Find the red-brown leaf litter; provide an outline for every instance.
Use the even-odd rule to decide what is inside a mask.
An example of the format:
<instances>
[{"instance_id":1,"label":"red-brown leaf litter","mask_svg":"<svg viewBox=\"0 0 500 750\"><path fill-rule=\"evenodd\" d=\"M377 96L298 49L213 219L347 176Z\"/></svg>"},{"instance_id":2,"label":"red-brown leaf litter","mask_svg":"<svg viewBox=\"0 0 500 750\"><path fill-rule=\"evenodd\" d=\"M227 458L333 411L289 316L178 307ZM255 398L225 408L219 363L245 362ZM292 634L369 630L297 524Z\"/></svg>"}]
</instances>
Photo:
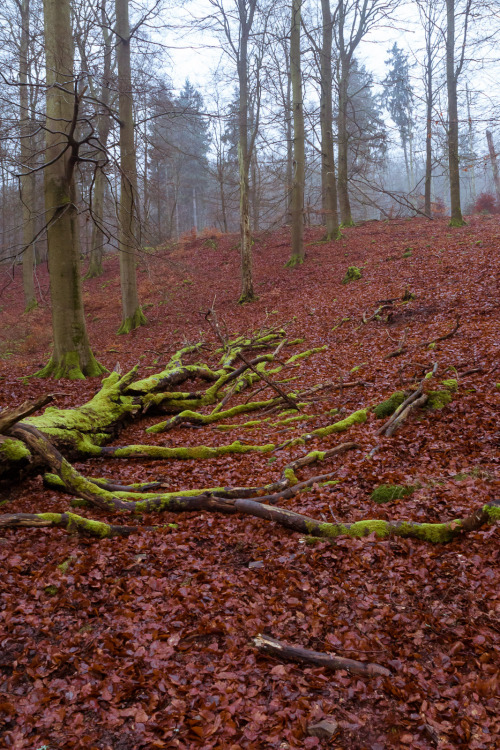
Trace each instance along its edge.
<instances>
[{"instance_id":1,"label":"red-brown leaf litter","mask_svg":"<svg viewBox=\"0 0 500 750\"><path fill-rule=\"evenodd\" d=\"M489 750L500 747L499 663L500 647L499 527L492 524L443 546L412 539L341 538L309 544L298 534L258 518L201 513L163 514L128 523L177 525L101 541L72 536L59 529L11 529L0 532L0 748L138 750L153 748L259 750L295 748ZM277 426L273 420L224 432L215 424L199 429L178 428L166 434L145 434L144 428L162 418L150 416L126 427L115 444L216 445L239 440L255 444L279 442L332 422L331 408L343 415L373 405L422 378L438 362L438 379L457 378L459 388L443 409L414 411L392 437L380 437L374 414L346 434L361 447L330 459L324 471L336 472L337 485L317 486L280 504L323 521L348 522L372 518L437 522L460 518L499 496L500 310L500 219L476 216L463 228L450 230L444 220L375 221L346 231L338 243L321 243L321 228L306 229L307 257L303 267L284 268L290 249L288 228L258 235L253 248L257 303L238 307L238 237L207 232L141 258L138 270L140 293L150 325L127 336L117 336L120 313L117 257L106 259L104 277L84 282L85 306L93 352L109 370L119 362L123 372L139 362L143 376L159 371L178 347L204 339L209 346L201 356L214 365L218 343L203 317L212 304L232 335L288 322L287 336L306 340L291 353L326 345L326 349L283 371L283 378L298 376L289 389L329 381L360 384L325 392L308 410L314 420ZM55 392L58 406L80 406L100 388L99 380L48 382L26 377L48 361L51 334L47 271L43 266L36 274L42 305L31 314L23 314L20 268L1 271L0 407L8 408L40 393ZM277 453L228 456L202 461L90 460L76 465L87 476L105 476L126 483L161 479L172 490L201 487L257 485L278 479L284 465L310 450L333 448L344 436L334 435ZM275 660L256 651L252 640L260 632L294 645L386 666L391 677L367 677ZM43 487L40 476L0 490L3 513L65 511L72 498ZM372 489L382 483L418 485L413 494L380 506L370 499ZM308 727L328 717L335 731L328 740L308 735ZM342 285L348 266L358 266L362 279ZM102 511L78 510L91 518L110 519ZM387 298L397 302L368 320ZM459 329L449 338L426 345L453 330L459 314ZM299 480L314 475L315 467L303 467ZM405 353L386 359L404 341ZM258 415L231 420L242 424Z\"/></svg>"}]
</instances>

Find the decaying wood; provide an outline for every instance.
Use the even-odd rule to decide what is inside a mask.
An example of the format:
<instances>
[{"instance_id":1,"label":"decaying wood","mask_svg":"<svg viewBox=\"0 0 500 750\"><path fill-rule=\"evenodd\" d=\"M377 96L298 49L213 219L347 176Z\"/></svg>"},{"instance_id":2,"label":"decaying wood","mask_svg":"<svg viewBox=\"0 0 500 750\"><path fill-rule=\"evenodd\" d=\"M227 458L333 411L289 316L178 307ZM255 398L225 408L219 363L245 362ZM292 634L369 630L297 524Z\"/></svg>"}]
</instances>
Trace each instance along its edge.
<instances>
[{"instance_id":1,"label":"decaying wood","mask_svg":"<svg viewBox=\"0 0 500 750\"><path fill-rule=\"evenodd\" d=\"M275 383L262 372L258 370L252 364L241 351L238 356L247 366L251 370L270 387L277 392L280 397L292 408L301 411L300 407L298 406L297 401L288 394L279 386Z\"/></svg>"},{"instance_id":2,"label":"decaying wood","mask_svg":"<svg viewBox=\"0 0 500 750\"><path fill-rule=\"evenodd\" d=\"M93 536L99 538L116 536L125 537L139 530L138 527L129 527L112 525L99 522L97 526L94 522L88 523L88 519L82 517L72 513L30 514L18 513L20 514L7 514L0 516L0 528L32 528L51 527L64 528L73 533L84 535Z\"/></svg>"},{"instance_id":3,"label":"decaying wood","mask_svg":"<svg viewBox=\"0 0 500 750\"><path fill-rule=\"evenodd\" d=\"M399 407L395 411L388 420L376 433L391 436L407 417L413 408L416 408L425 404L428 398L425 391L429 384L430 380L426 375L421 381L417 389L411 393ZM431 375L433 376L437 373L438 363L434 363Z\"/></svg>"},{"instance_id":4,"label":"decaying wood","mask_svg":"<svg viewBox=\"0 0 500 750\"><path fill-rule=\"evenodd\" d=\"M285 661L292 661L322 667L328 670L345 670L351 673L370 677L379 676L388 677L392 675L389 669L377 664L364 662L303 648L299 646L291 646L268 636L259 634L254 640L255 647L262 652Z\"/></svg>"},{"instance_id":5,"label":"decaying wood","mask_svg":"<svg viewBox=\"0 0 500 750\"><path fill-rule=\"evenodd\" d=\"M55 399L54 396L50 394L46 394L41 396L34 400L28 400L19 406L12 409L0 411L0 434L4 434L15 424L21 421L42 408Z\"/></svg>"}]
</instances>

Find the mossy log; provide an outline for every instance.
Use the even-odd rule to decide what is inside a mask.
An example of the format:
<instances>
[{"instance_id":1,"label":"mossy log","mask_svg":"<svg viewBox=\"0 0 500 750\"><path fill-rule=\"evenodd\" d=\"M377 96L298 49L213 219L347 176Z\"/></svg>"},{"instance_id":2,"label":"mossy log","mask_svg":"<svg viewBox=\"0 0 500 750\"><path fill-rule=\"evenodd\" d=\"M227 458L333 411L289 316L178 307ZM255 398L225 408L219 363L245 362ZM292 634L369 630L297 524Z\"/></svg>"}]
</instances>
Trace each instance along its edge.
<instances>
[{"instance_id":1,"label":"mossy log","mask_svg":"<svg viewBox=\"0 0 500 750\"><path fill-rule=\"evenodd\" d=\"M137 527L111 525L106 523L84 518L74 513L64 512L63 513L15 514L6 514L0 517L0 528L32 528L51 527L64 528L70 533L94 537L101 539L117 536L124 537L138 531Z\"/></svg>"}]
</instances>

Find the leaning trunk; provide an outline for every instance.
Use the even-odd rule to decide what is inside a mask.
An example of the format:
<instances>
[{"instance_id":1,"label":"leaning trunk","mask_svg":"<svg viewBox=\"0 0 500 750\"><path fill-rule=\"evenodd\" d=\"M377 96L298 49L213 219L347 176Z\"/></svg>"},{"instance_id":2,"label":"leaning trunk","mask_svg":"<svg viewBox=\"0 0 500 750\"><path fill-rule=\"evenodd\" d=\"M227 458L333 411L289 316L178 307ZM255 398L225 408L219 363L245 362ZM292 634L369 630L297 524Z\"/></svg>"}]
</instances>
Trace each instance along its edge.
<instances>
[{"instance_id":1,"label":"leaning trunk","mask_svg":"<svg viewBox=\"0 0 500 750\"><path fill-rule=\"evenodd\" d=\"M326 235L325 240L337 239L339 235L337 200L337 186L335 172L333 134L333 112L332 95L333 83L331 58L332 52L332 21L329 0L322 0L323 30L323 41L321 57L321 99L320 104L322 167L321 175L322 183L322 208L325 213Z\"/></svg>"},{"instance_id":2,"label":"leaning trunk","mask_svg":"<svg viewBox=\"0 0 500 750\"><path fill-rule=\"evenodd\" d=\"M127 333L147 322L139 304L136 273L137 245L137 224L136 217L137 209L136 202L138 197L137 186L136 154L135 149L131 73L129 16L128 11L128 0L115 0L116 12L117 58L119 101L121 182L119 212L119 249L122 304L122 321L118 333Z\"/></svg>"},{"instance_id":3,"label":"leaning trunk","mask_svg":"<svg viewBox=\"0 0 500 750\"><path fill-rule=\"evenodd\" d=\"M300 33L302 0L293 0L290 43L290 70L292 87L293 127L293 164L294 170L292 186L291 207L291 255L288 265L292 267L303 262L304 258L304 244L303 240L304 228L304 194L305 172L305 138L302 90L301 67Z\"/></svg>"},{"instance_id":4,"label":"leaning trunk","mask_svg":"<svg viewBox=\"0 0 500 750\"><path fill-rule=\"evenodd\" d=\"M447 12L446 63L448 103L448 147L451 217L450 226L461 226L465 223L462 217L460 195L459 150L458 108L457 95L457 75L455 69L455 0L446 0Z\"/></svg>"},{"instance_id":5,"label":"leaning trunk","mask_svg":"<svg viewBox=\"0 0 500 750\"><path fill-rule=\"evenodd\" d=\"M23 261L22 265L24 298L26 312L37 306L33 274L34 270L34 249L33 245L34 231L34 211L35 189L34 185L35 173L29 173L30 164L33 152L31 143L30 130L31 123L30 118L28 81L28 66L30 6L30 0L22 0L21 11L20 69L19 73L20 87L20 146L22 169L26 173L21 179L22 216L23 222Z\"/></svg>"},{"instance_id":6,"label":"leaning trunk","mask_svg":"<svg viewBox=\"0 0 500 750\"><path fill-rule=\"evenodd\" d=\"M104 370L95 360L90 349L86 328L82 301L75 183L74 178L74 169L78 156L74 135L78 112L78 104L75 94L73 80L73 54L69 0L44 0L44 18L46 61L46 165L44 173L45 185L45 212L47 223L48 260L50 280L54 350L49 364L38 374L42 376L53 375L57 378L67 377L73 379L99 374Z\"/></svg>"}]
</instances>

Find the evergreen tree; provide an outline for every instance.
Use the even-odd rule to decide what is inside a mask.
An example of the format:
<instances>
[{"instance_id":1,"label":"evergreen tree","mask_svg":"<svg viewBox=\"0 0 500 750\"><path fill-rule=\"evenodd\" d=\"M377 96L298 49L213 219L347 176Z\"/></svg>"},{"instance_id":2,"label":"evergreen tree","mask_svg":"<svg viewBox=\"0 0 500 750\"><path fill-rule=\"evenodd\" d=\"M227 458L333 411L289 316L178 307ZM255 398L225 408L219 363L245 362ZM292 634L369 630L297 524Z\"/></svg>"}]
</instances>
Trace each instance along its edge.
<instances>
[{"instance_id":1,"label":"evergreen tree","mask_svg":"<svg viewBox=\"0 0 500 750\"><path fill-rule=\"evenodd\" d=\"M410 192L414 184L413 163L412 112L414 96L410 80L410 66L407 54L395 43L389 53L389 57L385 64L390 66L389 71L383 82L384 87L383 100L398 130L404 154L408 185Z\"/></svg>"}]
</instances>

